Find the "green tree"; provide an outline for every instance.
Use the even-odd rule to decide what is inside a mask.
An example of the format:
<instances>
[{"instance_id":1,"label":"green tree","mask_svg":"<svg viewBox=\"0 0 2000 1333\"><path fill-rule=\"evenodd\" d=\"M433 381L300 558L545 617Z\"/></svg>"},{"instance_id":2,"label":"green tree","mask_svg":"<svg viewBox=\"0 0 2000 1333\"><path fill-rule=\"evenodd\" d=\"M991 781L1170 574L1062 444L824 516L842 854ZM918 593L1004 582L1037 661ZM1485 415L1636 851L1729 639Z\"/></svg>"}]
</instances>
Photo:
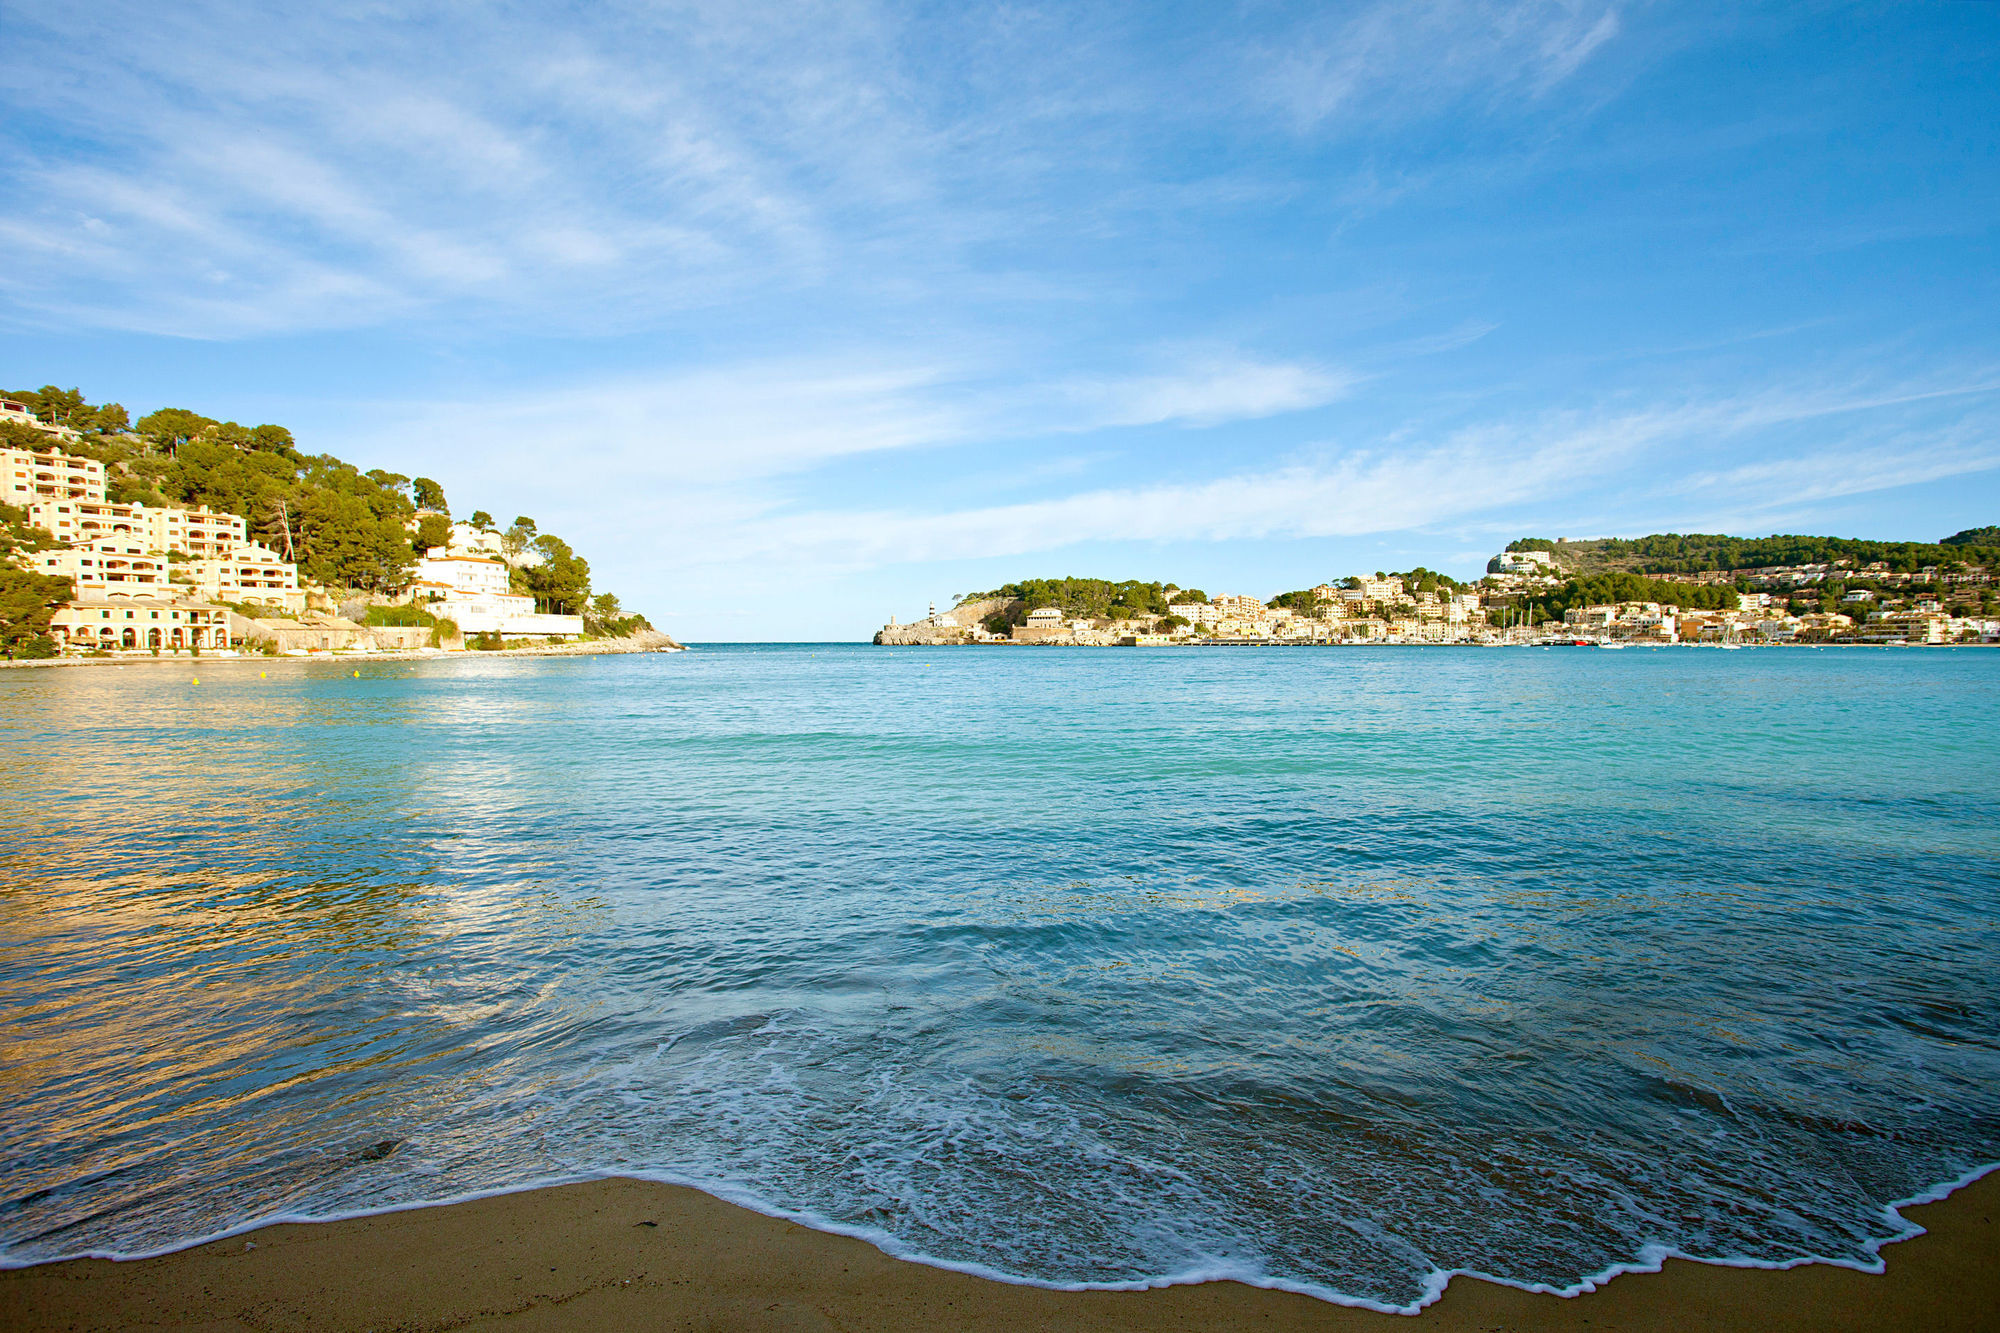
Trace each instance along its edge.
<instances>
[{"instance_id":1,"label":"green tree","mask_svg":"<svg viewBox=\"0 0 2000 1333\"><path fill-rule=\"evenodd\" d=\"M995 613L1006 624L1021 624L1029 610L1053 605L1073 617L1120 620L1166 614L1168 599L1165 584L1132 580L1117 582L1099 579L1068 577L1059 579L1028 579L984 593L969 594L965 600L1005 600L1014 604L1007 611ZM1198 591L1174 591L1174 599L1202 597Z\"/></svg>"},{"instance_id":2,"label":"green tree","mask_svg":"<svg viewBox=\"0 0 2000 1333\"><path fill-rule=\"evenodd\" d=\"M33 641L46 638L54 613L73 599L73 589L70 580L20 569L9 562L0 561L0 652L11 658L24 655Z\"/></svg>"},{"instance_id":3,"label":"green tree","mask_svg":"<svg viewBox=\"0 0 2000 1333\"><path fill-rule=\"evenodd\" d=\"M472 515L469 522L476 530L483 532L493 530L496 523L490 514L482 510L477 510Z\"/></svg>"},{"instance_id":4,"label":"green tree","mask_svg":"<svg viewBox=\"0 0 2000 1333\"><path fill-rule=\"evenodd\" d=\"M45 385L37 394L36 415L44 422L55 425L74 426L78 417L86 411L88 405L81 391L75 388L63 390L54 385Z\"/></svg>"},{"instance_id":5,"label":"green tree","mask_svg":"<svg viewBox=\"0 0 2000 1333\"><path fill-rule=\"evenodd\" d=\"M119 434L130 430L131 424L126 408L122 404L108 403L91 409L76 423L79 430L101 435Z\"/></svg>"},{"instance_id":6,"label":"green tree","mask_svg":"<svg viewBox=\"0 0 2000 1333\"><path fill-rule=\"evenodd\" d=\"M431 548L447 546L450 540L452 525L448 517L438 514L427 514L420 518L412 542L413 549L420 555Z\"/></svg>"},{"instance_id":7,"label":"green tree","mask_svg":"<svg viewBox=\"0 0 2000 1333\"><path fill-rule=\"evenodd\" d=\"M136 427L138 433L145 437L157 448L170 455L177 455L180 448L199 437L205 431L220 424L214 420L185 409L173 408L162 408L140 418Z\"/></svg>"},{"instance_id":8,"label":"green tree","mask_svg":"<svg viewBox=\"0 0 2000 1333\"><path fill-rule=\"evenodd\" d=\"M296 456L296 447L292 433L285 427L267 423L255 427L250 433L250 447L262 451L291 456Z\"/></svg>"},{"instance_id":9,"label":"green tree","mask_svg":"<svg viewBox=\"0 0 2000 1333\"><path fill-rule=\"evenodd\" d=\"M589 566L564 541L550 534L541 534L533 540L532 549L542 557L539 563L515 571L515 577L525 592L536 599L539 609L558 614L581 614L589 602Z\"/></svg>"},{"instance_id":10,"label":"green tree","mask_svg":"<svg viewBox=\"0 0 2000 1333\"><path fill-rule=\"evenodd\" d=\"M435 510L441 513L448 513L448 507L443 487L433 479L418 476L411 483L412 498L417 508Z\"/></svg>"},{"instance_id":11,"label":"green tree","mask_svg":"<svg viewBox=\"0 0 2000 1333\"><path fill-rule=\"evenodd\" d=\"M513 523L502 537L502 548L509 556L517 556L529 549L537 536L535 521L524 516L517 516Z\"/></svg>"}]
</instances>

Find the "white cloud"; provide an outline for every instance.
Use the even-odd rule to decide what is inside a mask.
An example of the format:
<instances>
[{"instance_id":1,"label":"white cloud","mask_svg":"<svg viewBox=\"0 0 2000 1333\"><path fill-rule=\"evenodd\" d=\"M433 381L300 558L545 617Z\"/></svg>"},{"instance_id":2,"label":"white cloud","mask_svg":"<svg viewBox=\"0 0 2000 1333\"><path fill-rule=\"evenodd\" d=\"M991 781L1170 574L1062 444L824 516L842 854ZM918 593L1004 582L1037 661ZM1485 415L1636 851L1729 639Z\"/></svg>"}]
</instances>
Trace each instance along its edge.
<instances>
[{"instance_id":1,"label":"white cloud","mask_svg":"<svg viewBox=\"0 0 2000 1333\"><path fill-rule=\"evenodd\" d=\"M1346 395L1358 379L1346 371L1309 363L1257 360L1232 353L1190 357L1167 373L1073 382L1064 386L1064 395L1078 406L1083 424L1118 426L1176 422L1202 427L1236 419L1255 419L1322 406Z\"/></svg>"},{"instance_id":2,"label":"white cloud","mask_svg":"<svg viewBox=\"0 0 2000 1333\"><path fill-rule=\"evenodd\" d=\"M1250 24L1218 14L1193 59L1141 16L992 7L922 15L862 1L750 7L611 5L549 13L483 2L422 11L391 4L267 11L217 0L174 5L23 0L10 8L10 49L22 69L2 94L15 122L45 127L0 154L0 279L21 318L219 338L495 311L532 316L545 333L641 328L731 299L809 291L923 305L971 294L1074 303L1079 281L1026 262L993 264L993 250L1050 252L1156 234L1164 214L1266 204L1302 183L1238 164L1192 178L1154 158L1145 128L1171 124L1197 136L1270 132L1238 122L1271 71L1244 58ZM1328 30L1280 16L1283 93L1309 121L1356 102L1418 115L1439 95L1564 77L1616 27L1601 4L1542 2L1519 9L1454 0L1378 7ZM99 224L91 246L55 244L89 217ZM79 48L93 52L88 76L63 74ZM395 292L378 306L344 292Z\"/></svg>"},{"instance_id":3,"label":"white cloud","mask_svg":"<svg viewBox=\"0 0 2000 1333\"><path fill-rule=\"evenodd\" d=\"M1332 402L1355 378L1337 369L1219 350L1171 359L1146 372L1064 381L1051 388L1016 384L997 368L893 355L776 359L519 391L506 397L368 406L347 435L347 447L387 454L391 441L423 440L425 450L482 458L485 469L542 470L552 455L590 460L593 479L608 469L648 494L679 486L716 486L800 473L845 457L975 442L1059 436L1115 427L1167 424L1201 427L1292 412Z\"/></svg>"},{"instance_id":4,"label":"white cloud","mask_svg":"<svg viewBox=\"0 0 2000 1333\"><path fill-rule=\"evenodd\" d=\"M1085 491L1022 503L939 512L778 510L703 534L700 544L679 544L672 558L694 564L712 561L850 568L1026 554L1086 543L1224 542L1358 536L1433 528L1531 505L1560 512L1628 487L1656 497L1769 495L1795 505L2000 467L2000 436L1975 412L1937 422L1884 421L1882 411L1990 393L1977 384L1834 393L1779 388L1756 394L1623 409L1563 412L1463 426L1431 437L1417 425L1361 448L1325 448L1319 457L1197 481ZM1748 437L1851 413L1865 416L1848 436L1778 460L1686 471L1686 463L1706 451L1728 457ZM1889 431L1893 442L1857 447L1853 438L1879 439Z\"/></svg>"},{"instance_id":5,"label":"white cloud","mask_svg":"<svg viewBox=\"0 0 2000 1333\"><path fill-rule=\"evenodd\" d=\"M1479 101L1512 92L1533 97L1572 75L1619 31L1616 9L1600 0L1526 0L1520 4L1489 0L1386 0L1355 13L1329 15L1312 34L1269 52L1267 93L1304 128L1338 127L1359 121L1435 114L1468 98Z\"/></svg>"}]
</instances>

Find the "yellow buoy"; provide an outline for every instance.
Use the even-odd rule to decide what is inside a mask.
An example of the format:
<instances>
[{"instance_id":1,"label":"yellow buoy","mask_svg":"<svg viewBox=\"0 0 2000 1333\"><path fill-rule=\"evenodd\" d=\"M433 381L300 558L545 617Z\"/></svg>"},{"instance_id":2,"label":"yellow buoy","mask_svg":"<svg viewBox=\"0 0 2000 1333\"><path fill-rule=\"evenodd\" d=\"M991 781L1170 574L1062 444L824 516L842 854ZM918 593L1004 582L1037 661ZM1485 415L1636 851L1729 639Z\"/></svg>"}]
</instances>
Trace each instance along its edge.
<instances>
[{"instance_id":1,"label":"yellow buoy","mask_svg":"<svg viewBox=\"0 0 2000 1333\"><path fill-rule=\"evenodd\" d=\"M260 678L267 678L267 673L260 671Z\"/></svg>"},{"instance_id":2,"label":"yellow buoy","mask_svg":"<svg viewBox=\"0 0 2000 1333\"><path fill-rule=\"evenodd\" d=\"M358 678L359 674L358 670L356 670L352 673L354 678Z\"/></svg>"},{"instance_id":3,"label":"yellow buoy","mask_svg":"<svg viewBox=\"0 0 2000 1333\"><path fill-rule=\"evenodd\" d=\"M192 681L192 684L197 685L199 684L199 679L195 677Z\"/></svg>"}]
</instances>

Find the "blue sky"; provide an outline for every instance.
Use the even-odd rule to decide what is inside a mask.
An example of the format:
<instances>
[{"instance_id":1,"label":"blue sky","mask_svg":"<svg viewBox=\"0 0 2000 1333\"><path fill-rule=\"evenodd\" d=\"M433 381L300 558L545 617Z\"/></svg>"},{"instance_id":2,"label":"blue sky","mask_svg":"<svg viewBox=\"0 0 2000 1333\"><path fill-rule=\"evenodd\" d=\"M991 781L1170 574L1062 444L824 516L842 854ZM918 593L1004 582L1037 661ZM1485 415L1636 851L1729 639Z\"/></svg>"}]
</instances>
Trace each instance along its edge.
<instances>
[{"instance_id":1,"label":"blue sky","mask_svg":"<svg viewBox=\"0 0 2000 1333\"><path fill-rule=\"evenodd\" d=\"M457 510L532 515L591 559L597 581L687 639L854 638L957 594L1036 574L1138 577L1264 595L1349 572L1426 565L1468 575L1513 536L1802 531L1929 540L2000 515L2000 3L1703 6L1596 3L898 5L129 4L11 0L0 134L0 382L78 384L93 398L292 426L304 447L443 481Z\"/></svg>"}]
</instances>

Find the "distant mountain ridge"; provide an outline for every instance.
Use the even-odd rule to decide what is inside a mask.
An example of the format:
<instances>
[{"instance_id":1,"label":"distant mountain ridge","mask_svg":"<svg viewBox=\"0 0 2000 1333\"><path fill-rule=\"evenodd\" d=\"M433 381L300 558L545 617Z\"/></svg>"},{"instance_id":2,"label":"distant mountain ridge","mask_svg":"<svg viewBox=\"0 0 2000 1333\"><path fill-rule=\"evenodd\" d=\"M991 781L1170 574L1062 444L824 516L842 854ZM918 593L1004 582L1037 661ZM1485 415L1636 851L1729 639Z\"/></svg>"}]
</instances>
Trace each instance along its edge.
<instances>
[{"instance_id":1,"label":"distant mountain ridge","mask_svg":"<svg viewBox=\"0 0 2000 1333\"><path fill-rule=\"evenodd\" d=\"M1901 542L1807 535L1774 535L1758 539L1719 534L1657 534L1635 538L1608 538L1580 541L1534 538L1510 542L1507 551L1549 550L1563 573L1583 577L1613 573L1652 574L1686 574L1848 561L1857 567L1880 562L1896 573L1914 573L1926 567L1954 563L1980 565L2000 562L2000 526L1967 529L1937 543Z\"/></svg>"}]
</instances>

